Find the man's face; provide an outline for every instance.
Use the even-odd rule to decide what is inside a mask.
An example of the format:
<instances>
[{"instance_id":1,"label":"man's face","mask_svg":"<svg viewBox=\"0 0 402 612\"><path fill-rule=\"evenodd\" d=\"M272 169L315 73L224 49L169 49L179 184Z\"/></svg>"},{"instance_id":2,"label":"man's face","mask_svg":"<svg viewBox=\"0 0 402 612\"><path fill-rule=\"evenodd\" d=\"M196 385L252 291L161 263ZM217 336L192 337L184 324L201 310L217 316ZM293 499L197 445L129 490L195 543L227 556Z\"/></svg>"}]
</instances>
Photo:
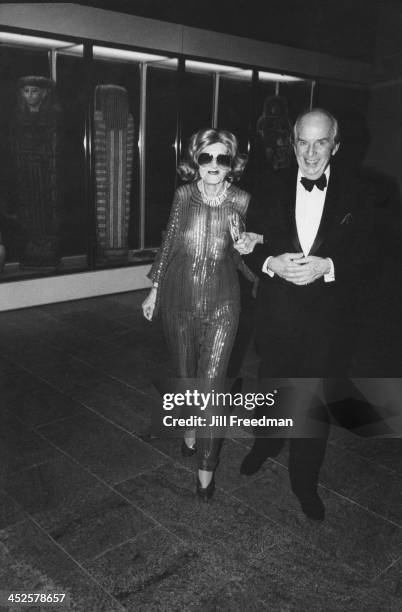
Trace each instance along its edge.
<instances>
[{"instance_id":1,"label":"man's face","mask_svg":"<svg viewBox=\"0 0 402 612\"><path fill-rule=\"evenodd\" d=\"M332 156L337 152L339 145L334 143L332 131L332 124L329 118L319 113L313 113L304 116L300 122L297 131L294 149L298 165L301 172L305 177L314 180L318 179L325 170Z\"/></svg>"}]
</instances>

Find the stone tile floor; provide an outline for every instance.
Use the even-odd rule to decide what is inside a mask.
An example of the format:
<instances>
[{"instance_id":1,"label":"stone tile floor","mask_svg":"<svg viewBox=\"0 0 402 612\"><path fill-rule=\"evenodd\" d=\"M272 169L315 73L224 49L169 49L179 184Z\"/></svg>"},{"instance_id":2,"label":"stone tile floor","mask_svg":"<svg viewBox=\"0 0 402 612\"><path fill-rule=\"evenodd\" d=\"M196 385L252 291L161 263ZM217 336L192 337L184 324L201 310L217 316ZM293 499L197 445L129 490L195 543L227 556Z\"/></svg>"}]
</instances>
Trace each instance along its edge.
<instances>
[{"instance_id":1,"label":"stone tile floor","mask_svg":"<svg viewBox=\"0 0 402 612\"><path fill-rule=\"evenodd\" d=\"M8 610L4 600L5 592L67 592L68 604L63 607L25 607L20 609L69 610L86 612L143 611L336 611L398 611L402 609L402 439L366 439L334 427L321 475L320 493L327 507L327 519L320 525L305 518L289 489L285 448L276 460L268 460L258 474L249 478L239 475L239 465L250 444L250 436L225 440L216 479L218 488L211 504L201 504L195 494L196 462L181 457L178 439L144 439L152 408L159 399L151 378L168 370L168 359L159 322L148 324L140 314L143 291L0 313L0 589L4 597L0 610Z\"/></svg>"}]
</instances>

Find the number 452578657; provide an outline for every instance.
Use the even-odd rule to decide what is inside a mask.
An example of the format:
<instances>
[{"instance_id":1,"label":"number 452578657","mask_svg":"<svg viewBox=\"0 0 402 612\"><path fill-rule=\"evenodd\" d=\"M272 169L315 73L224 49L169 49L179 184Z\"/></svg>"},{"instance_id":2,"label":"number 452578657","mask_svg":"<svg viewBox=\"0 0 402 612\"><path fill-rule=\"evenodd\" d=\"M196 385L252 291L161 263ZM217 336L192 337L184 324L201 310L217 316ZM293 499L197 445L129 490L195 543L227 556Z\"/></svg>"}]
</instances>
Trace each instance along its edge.
<instances>
[{"instance_id":1,"label":"number 452578657","mask_svg":"<svg viewBox=\"0 0 402 612\"><path fill-rule=\"evenodd\" d=\"M66 594L64 593L10 593L7 599L8 602L21 604L28 603L62 603L65 598Z\"/></svg>"}]
</instances>

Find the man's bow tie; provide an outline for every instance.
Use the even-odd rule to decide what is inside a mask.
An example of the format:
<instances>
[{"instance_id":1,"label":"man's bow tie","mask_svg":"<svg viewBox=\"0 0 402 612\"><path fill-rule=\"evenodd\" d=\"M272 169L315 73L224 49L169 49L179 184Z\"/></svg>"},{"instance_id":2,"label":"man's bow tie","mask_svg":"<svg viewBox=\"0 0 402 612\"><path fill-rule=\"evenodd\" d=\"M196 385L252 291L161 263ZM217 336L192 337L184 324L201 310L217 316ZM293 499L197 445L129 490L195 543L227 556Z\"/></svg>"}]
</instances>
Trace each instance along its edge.
<instances>
[{"instance_id":1,"label":"man's bow tie","mask_svg":"<svg viewBox=\"0 0 402 612\"><path fill-rule=\"evenodd\" d=\"M300 181L304 187L307 191L311 192L314 186L315 185L318 189L323 190L324 190L327 185L327 179L325 174L322 174L318 179L314 180L303 177L301 177Z\"/></svg>"}]
</instances>

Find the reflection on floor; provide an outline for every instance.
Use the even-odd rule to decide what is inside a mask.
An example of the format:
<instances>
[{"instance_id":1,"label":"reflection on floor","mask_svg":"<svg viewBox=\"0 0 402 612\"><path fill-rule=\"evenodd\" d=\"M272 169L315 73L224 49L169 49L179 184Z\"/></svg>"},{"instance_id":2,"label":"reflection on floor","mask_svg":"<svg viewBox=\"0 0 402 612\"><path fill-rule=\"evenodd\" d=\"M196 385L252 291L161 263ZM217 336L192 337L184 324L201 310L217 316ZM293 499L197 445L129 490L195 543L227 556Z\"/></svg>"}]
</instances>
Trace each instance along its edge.
<instances>
[{"instance_id":1,"label":"reflection on floor","mask_svg":"<svg viewBox=\"0 0 402 612\"><path fill-rule=\"evenodd\" d=\"M201 504L195 496L195 462L181 457L178 440L160 439L149 442L142 440L156 396L151 377L169 367L159 323L150 324L142 318L139 307L145 293L133 293L1 313L0 346L1 405L0 410L0 588L3 598L0 610L7 610L5 592L55 592L68 594L68 609L86 612L199 610L206 611L305 611L385 611L402 609L402 523L401 501L402 441L393 439L368 440L334 428L321 477L320 491L327 508L327 518L321 525L305 519L289 489L285 451L277 460L268 460L260 473L250 478L239 475L239 466L249 444L248 438L225 441L217 474L217 492L210 504Z\"/></svg>"}]
</instances>

